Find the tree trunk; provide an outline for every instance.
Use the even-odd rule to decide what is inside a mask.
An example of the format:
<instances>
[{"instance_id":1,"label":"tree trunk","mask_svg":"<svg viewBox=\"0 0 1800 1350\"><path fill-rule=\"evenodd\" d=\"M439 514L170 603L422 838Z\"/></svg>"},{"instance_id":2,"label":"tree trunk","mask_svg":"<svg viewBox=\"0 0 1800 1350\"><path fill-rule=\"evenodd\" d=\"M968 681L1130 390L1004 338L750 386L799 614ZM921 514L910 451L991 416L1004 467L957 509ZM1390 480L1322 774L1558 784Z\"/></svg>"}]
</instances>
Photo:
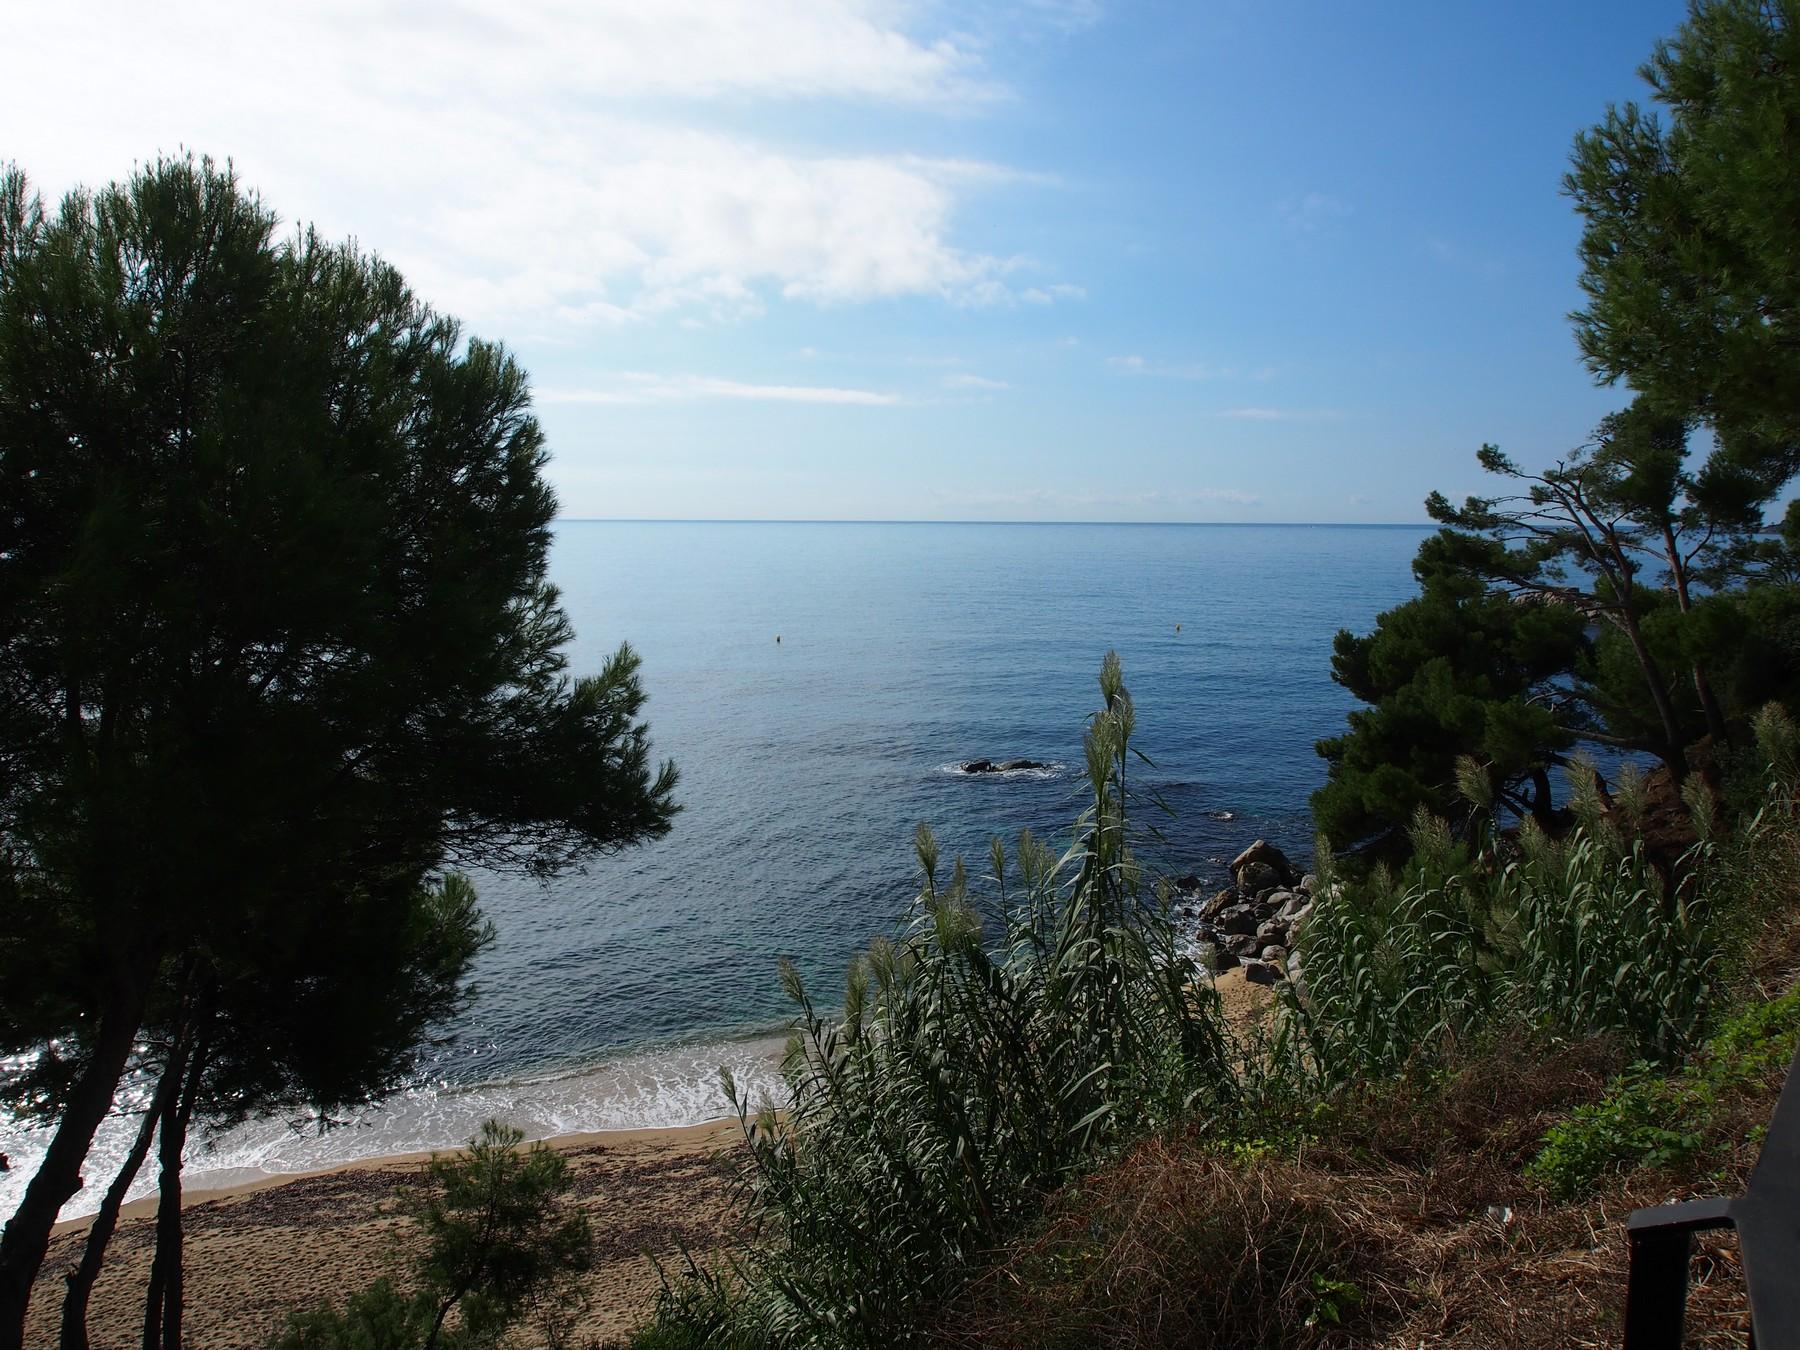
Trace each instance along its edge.
<instances>
[{"instance_id":1,"label":"tree trunk","mask_svg":"<svg viewBox=\"0 0 1800 1350\"><path fill-rule=\"evenodd\" d=\"M67 1286L61 1318L60 1350L88 1350L87 1314L93 1286L99 1274L127 1192L147 1156L162 1110L180 1082L180 1072L171 1074L166 1064L151 1104L146 1110L140 1129L123 1166L112 1183L92 1223L78 1268L66 1278Z\"/></svg>"},{"instance_id":2,"label":"tree trunk","mask_svg":"<svg viewBox=\"0 0 1800 1350\"><path fill-rule=\"evenodd\" d=\"M182 1073L176 1074L180 1092L170 1094L162 1112L158 1146L160 1168L155 1251L145 1305L143 1350L181 1350L183 1297L183 1231L181 1207L182 1154L206 1067L205 1044L195 1048Z\"/></svg>"},{"instance_id":3,"label":"tree trunk","mask_svg":"<svg viewBox=\"0 0 1800 1350\"><path fill-rule=\"evenodd\" d=\"M1555 826L1554 796L1547 770L1540 766L1532 768L1530 776L1533 786L1533 797L1531 805L1531 813L1536 823L1548 833L1553 833Z\"/></svg>"},{"instance_id":4,"label":"tree trunk","mask_svg":"<svg viewBox=\"0 0 1800 1350\"><path fill-rule=\"evenodd\" d=\"M110 1109L116 1088L129 1062L147 996L147 980L142 988L118 987L102 1013L88 1064L73 1084L48 1151L0 1240L0 1350L23 1350L26 1320L33 1284L46 1253L52 1228L63 1205L82 1187L81 1168L97 1130Z\"/></svg>"},{"instance_id":5,"label":"tree trunk","mask_svg":"<svg viewBox=\"0 0 1800 1350\"><path fill-rule=\"evenodd\" d=\"M1711 737L1716 747L1726 747L1730 744L1728 727L1701 662L1695 660L1692 673L1696 694ZM1665 521L1663 533L1665 555L1670 567L1679 608L1684 615L1691 613L1691 597L1686 565L1672 531Z\"/></svg>"},{"instance_id":6,"label":"tree trunk","mask_svg":"<svg viewBox=\"0 0 1800 1350\"><path fill-rule=\"evenodd\" d=\"M1639 664L1663 727L1665 746L1658 752L1678 786L1685 780L1687 770L1678 720L1667 684L1654 657L1643 638L1635 617L1626 607L1620 625L1628 640Z\"/></svg>"}]
</instances>

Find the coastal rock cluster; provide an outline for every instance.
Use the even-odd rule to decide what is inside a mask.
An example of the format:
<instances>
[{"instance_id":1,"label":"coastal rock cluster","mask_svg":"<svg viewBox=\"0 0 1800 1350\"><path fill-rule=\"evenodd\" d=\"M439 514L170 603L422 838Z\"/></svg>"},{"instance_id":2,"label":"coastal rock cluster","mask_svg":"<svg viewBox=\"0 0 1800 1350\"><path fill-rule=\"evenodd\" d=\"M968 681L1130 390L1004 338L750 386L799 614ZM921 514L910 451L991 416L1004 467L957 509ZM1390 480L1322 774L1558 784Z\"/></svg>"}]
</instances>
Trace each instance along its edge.
<instances>
[{"instance_id":1,"label":"coastal rock cluster","mask_svg":"<svg viewBox=\"0 0 1800 1350\"><path fill-rule=\"evenodd\" d=\"M1312 874L1302 874L1277 847L1260 838L1233 859L1229 868L1234 884L1196 903L1198 960L1215 974L1241 964L1246 980L1263 985L1289 979L1304 993L1304 974L1294 940L1311 911L1318 882ZM1177 882L1178 889L1198 898L1202 889L1198 877L1184 877Z\"/></svg>"},{"instance_id":2,"label":"coastal rock cluster","mask_svg":"<svg viewBox=\"0 0 1800 1350\"><path fill-rule=\"evenodd\" d=\"M970 774L1003 773L1024 770L1041 770L1049 767L1044 763L1028 759L1017 759L1002 761L994 761L983 758L963 762L957 766L960 772Z\"/></svg>"}]
</instances>

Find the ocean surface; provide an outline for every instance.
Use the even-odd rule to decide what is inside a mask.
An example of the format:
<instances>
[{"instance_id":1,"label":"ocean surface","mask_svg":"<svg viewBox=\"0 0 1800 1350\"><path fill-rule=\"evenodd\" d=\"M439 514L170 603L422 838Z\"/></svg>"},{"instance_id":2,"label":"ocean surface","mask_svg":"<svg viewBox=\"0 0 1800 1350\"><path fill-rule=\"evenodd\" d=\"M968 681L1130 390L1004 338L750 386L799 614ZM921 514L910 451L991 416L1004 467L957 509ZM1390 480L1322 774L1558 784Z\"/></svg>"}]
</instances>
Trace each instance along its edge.
<instances>
[{"instance_id":1,"label":"ocean surface","mask_svg":"<svg viewBox=\"0 0 1800 1350\"><path fill-rule=\"evenodd\" d=\"M785 1009L775 978L778 959L792 958L821 1003L831 1006L848 957L872 936L890 931L918 888L912 834L922 820L979 875L993 834L1012 839L1023 826L1061 844L1080 805L1081 736L1104 652L1118 650L1138 714L1136 787L1159 794L1175 815L1140 812L1165 838L1140 844L1146 861L1171 873L1223 874L1222 862L1258 836L1309 856L1308 795L1324 780L1313 742L1338 732L1353 701L1328 676L1332 637L1341 626L1366 632L1377 614L1416 593L1408 565L1425 527L651 522L570 521L559 524L551 569L577 634L571 669L590 673L622 639L639 651L655 752L678 762L684 808L670 837L546 884L483 873L474 880L499 936L475 971L481 995L414 1087L337 1129L261 1121L191 1143L188 1186L204 1187L394 1152L455 1146L496 1114L538 1136L582 1130L694 1123L726 1113L716 1070L729 1065L753 1094L771 1092ZM121 1116L104 1130L68 1216L92 1210L134 1125ZM0 1121L13 1170L0 1174L0 1215L10 1214L47 1137ZM970 758L1042 760L1046 770L970 778L955 766Z\"/></svg>"}]
</instances>

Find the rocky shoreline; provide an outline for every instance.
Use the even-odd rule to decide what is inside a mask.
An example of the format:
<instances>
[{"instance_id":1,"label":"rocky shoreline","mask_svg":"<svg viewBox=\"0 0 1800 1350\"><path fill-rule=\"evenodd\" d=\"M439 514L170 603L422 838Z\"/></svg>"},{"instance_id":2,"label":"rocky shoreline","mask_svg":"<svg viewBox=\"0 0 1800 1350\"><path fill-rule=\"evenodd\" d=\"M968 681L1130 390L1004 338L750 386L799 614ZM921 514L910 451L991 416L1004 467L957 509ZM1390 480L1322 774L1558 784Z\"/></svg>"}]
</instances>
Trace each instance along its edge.
<instances>
[{"instance_id":1,"label":"rocky shoreline","mask_svg":"<svg viewBox=\"0 0 1800 1350\"><path fill-rule=\"evenodd\" d=\"M1197 875L1176 880L1176 903L1183 911L1195 914L1196 960L1215 975L1240 966L1247 981L1267 986L1286 980L1304 995L1304 970L1296 943L1299 932L1312 911L1319 884L1315 875L1301 872L1279 848L1260 838L1234 858L1228 867L1234 884L1208 896Z\"/></svg>"}]
</instances>

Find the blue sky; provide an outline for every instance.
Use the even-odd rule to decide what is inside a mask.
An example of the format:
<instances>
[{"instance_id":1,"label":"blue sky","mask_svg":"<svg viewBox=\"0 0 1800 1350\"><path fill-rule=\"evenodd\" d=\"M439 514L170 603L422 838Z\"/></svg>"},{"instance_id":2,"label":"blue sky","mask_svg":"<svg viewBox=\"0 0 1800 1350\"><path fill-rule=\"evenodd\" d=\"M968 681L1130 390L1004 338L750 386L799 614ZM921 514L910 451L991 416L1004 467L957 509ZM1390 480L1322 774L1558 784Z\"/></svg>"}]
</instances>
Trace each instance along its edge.
<instances>
[{"instance_id":1,"label":"blue sky","mask_svg":"<svg viewBox=\"0 0 1800 1350\"><path fill-rule=\"evenodd\" d=\"M1478 489L1473 453L1484 440L1537 464L1576 444L1624 395L1594 386L1572 343L1578 223L1559 187L1574 133L1643 91L1634 71L1685 14L1680 0L1561 3L1103 3L1099 0L745 0L563 0L559 3L331 3L296 14L230 3L34 5L11 17L9 76L0 87L0 147L48 194L117 177L156 153L188 148L232 162L283 218L356 238L400 267L424 298L512 348L532 374L564 514L580 517L1318 521L1420 521L1425 492Z\"/></svg>"}]
</instances>

